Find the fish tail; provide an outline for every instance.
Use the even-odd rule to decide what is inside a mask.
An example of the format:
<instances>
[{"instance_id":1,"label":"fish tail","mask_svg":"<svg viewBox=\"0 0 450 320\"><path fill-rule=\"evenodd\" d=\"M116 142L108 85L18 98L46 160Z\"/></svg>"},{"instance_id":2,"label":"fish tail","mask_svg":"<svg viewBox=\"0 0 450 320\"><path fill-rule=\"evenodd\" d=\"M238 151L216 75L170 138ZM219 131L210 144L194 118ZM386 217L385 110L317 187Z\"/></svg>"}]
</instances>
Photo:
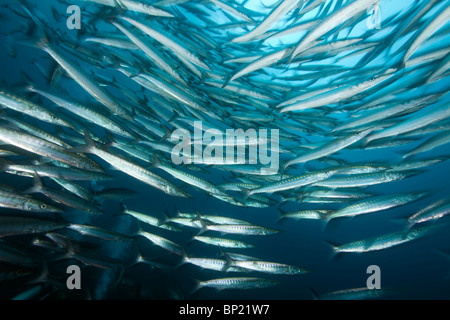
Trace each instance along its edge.
<instances>
[{"instance_id":1,"label":"fish tail","mask_svg":"<svg viewBox=\"0 0 450 320\"><path fill-rule=\"evenodd\" d=\"M115 217L121 216L126 214L125 212L127 209L127 207L123 202L122 200L120 203L120 209L111 215Z\"/></svg>"},{"instance_id":2,"label":"fish tail","mask_svg":"<svg viewBox=\"0 0 450 320\"><path fill-rule=\"evenodd\" d=\"M9 161L6 160L2 158L0 158L0 172L3 172L7 170L9 166Z\"/></svg>"},{"instance_id":3,"label":"fish tail","mask_svg":"<svg viewBox=\"0 0 450 320\"><path fill-rule=\"evenodd\" d=\"M42 191L44 187L42 180L39 176L36 171L34 171L33 182L33 186L32 186L24 191L25 194L30 193L38 193Z\"/></svg>"},{"instance_id":4,"label":"fish tail","mask_svg":"<svg viewBox=\"0 0 450 320\"><path fill-rule=\"evenodd\" d=\"M161 166L161 161L155 153L153 153L152 158L150 162L150 167L155 168L157 168Z\"/></svg>"},{"instance_id":5,"label":"fish tail","mask_svg":"<svg viewBox=\"0 0 450 320\"><path fill-rule=\"evenodd\" d=\"M42 29L42 34L40 38L35 42L34 41L34 46L40 49L44 50L48 44L49 43L48 38L45 32Z\"/></svg>"},{"instance_id":6,"label":"fish tail","mask_svg":"<svg viewBox=\"0 0 450 320\"><path fill-rule=\"evenodd\" d=\"M226 262L223 267L221 271L223 272L226 271L233 265L234 261L230 256L230 255L225 252L222 248L222 247L219 246L219 248L221 252L221 256L225 256L224 257L226 261Z\"/></svg>"},{"instance_id":7,"label":"fish tail","mask_svg":"<svg viewBox=\"0 0 450 320\"><path fill-rule=\"evenodd\" d=\"M319 300L319 296L316 291L309 286L307 286L308 289L311 294L313 300Z\"/></svg>"},{"instance_id":8,"label":"fish tail","mask_svg":"<svg viewBox=\"0 0 450 320\"><path fill-rule=\"evenodd\" d=\"M183 248L181 248L181 259L179 263L173 267L173 270L177 270L178 269L186 263L187 258L189 258L189 257L185 249Z\"/></svg>"},{"instance_id":9,"label":"fish tail","mask_svg":"<svg viewBox=\"0 0 450 320\"><path fill-rule=\"evenodd\" d=\"M95 149L96 148L94 140L92 138L88 132L84 128L85 140L86 144L77 146L72 148L68 149L69 152L78 153L91 153L93 149Z\"/></svg>"},{"instance_id":10,"label":"fish tail","mask_svg":"<svg viewBox=\"0 0 450 320\"><path fill-rule=\"evenodd\" d=\"M194 218L199 220L201 224L201 228L197 234L196 236L198 236L206 232L207 230L208 223L207 225L206 221L201 218Z\"/></svg>"},{"instance_id":11,"label":"fish tail","mask_svg":"<svg viewBox=\"0 0 450 320\"><path fill-rule=\"evenodd\" d=\"M325 244L329 246L332 250L331 255L330 253L329 261L336 259L336 258L341 252L336 244L333 243L329 241L324 241Z\"/></svg>"},{"instance_id":12,"label":"fish tail","mask_svg":"<svg viewBox=\"0 0 450 320\"><path fill-rule=\"evenodd\" d=\"M194 279L195 283L194 287L189 293L190 296L194 295L198 290L202 288L201 281L197 279Z\"/></svg>"}]
</instances>

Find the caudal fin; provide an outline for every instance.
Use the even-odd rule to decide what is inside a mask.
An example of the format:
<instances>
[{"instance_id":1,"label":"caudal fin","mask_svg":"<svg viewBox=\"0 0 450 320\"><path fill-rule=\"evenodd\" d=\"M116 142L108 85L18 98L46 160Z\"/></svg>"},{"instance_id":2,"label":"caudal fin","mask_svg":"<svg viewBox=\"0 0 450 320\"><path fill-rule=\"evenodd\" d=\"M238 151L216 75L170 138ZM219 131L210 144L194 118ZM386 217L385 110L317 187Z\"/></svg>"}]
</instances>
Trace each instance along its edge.
<instances>
[{"instance_id":1,"label":"caudal fin","mask_svg":"<svg viewBox=\"0 0 450 320\"><path fill-rule=\"evenodd\" d=\"M192 296L198 292L202 287L201 281L197 279L194 279L195 283L194 287L193 288L189 293L190 296Z\"/></svg>"},{"instance_id":2,"label":"caudal fin","mask_svg":"<svg viewBox=\"0 0 450 320\"><path fill-rule=\"evenodd\" d=\"M0 158L0 172L3 172L7 170L9 166L9 161L2 158Z\"/></svg>"},{"instance_id":3,"label":"caudal fin","mask_svg":"<svg viewBox=\"0 0 450 320\"><path fill-rule=\"evenodd\" d=\"M332 261L336 259L341 252L339 249L338 245L329 241L326 241L325 239L324 243L328 245L331 249L331 252L329 257L329 261Z\"/></svg>"},{"instance_id":4,"label":"caudal fin","mask_svg":"<svg viewBox=\"0 0 450 320\"><path fill-rule=\"evenodd\" d=\"M44 186L42 180L39 176L36 171L34 171L33 180L33 186L32 186L24 191L24 193L28 194L29 193L39 193L43 190Z\"/></svg>"},{"instance_id":5,"label":"caudal fin","mask_svg":"<svg viewBox=\"0 0 450 320\"><path fill-rule=\"evenodd\" d=\"M85 140L85 144L83 145L81 145L68 149L69 152L78 153L92 153L96 146L94 141L86 129L84 129Z\"/></svg>"}]
</instances>

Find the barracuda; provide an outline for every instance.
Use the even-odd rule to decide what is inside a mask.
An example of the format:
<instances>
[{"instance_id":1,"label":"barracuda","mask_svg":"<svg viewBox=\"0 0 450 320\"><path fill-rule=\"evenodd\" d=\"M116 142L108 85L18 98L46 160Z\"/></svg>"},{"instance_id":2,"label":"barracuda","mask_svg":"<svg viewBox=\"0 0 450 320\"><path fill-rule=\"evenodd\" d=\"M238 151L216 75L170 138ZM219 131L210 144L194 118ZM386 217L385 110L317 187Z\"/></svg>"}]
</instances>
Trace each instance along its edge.
<instances>
[{"instance_id":1,"label":"barracuda","mask_svg":"<svg viewBox=\"0 0 450 320\"><path fill-rule=\"evenodd\" d=\"M92 214L99 215L103 213L103 212L89 201L83 199L73 194L51 189L44 186L40 177L35 173L34 176L34 185L30 188L25 191L25 193L41 193L58 203L60 203L72 208Z\"/></svg>"},{"instance_id":2,"label":"barracuda","mask_svg":"<svg viewBox=\"0 0 450 320\"><path fill-rule=\"evenodd\" d=\"M132 118L129 111L116 102L116 100L105 90L101 87L92 79L81 68L76 66L69 60L62 55L44 38L37 44L37 47L47 52L69 75L85 90L93 97L109 109L113 113L121 116L128 120L132 120Z\"/></svg>"},{"instance_id":3,"label":"barracuda","mask_svg":"<svg viewBox=\"0 0 450 320\"><path fill-rule=\"evenodd\" d=\"M306 269L297 267L295 266L278 263L262 261L252 261L248 260L246 261L233 261L232 264L233 266L251 270L256 271L272 274L276 274L295 275L309 273L310 271Z\"/></svg>"},{"instance_id":4,"label":"barracuda","mask_svg":"<svg viewBox=\"0 0 450 320\"><path fill-rule=\"evenodd\" d=\"M47 177L60 178L74 180L94 180L98 181L105 180L111 180L114 178L106 174L100 172L90 171L83 170L74 168L66 168L53 166L39 165L19 165L7 162L0 158L0 172L4 172L3 171L15 174L20 174L27 173L27 176L31 177L36 173L42 177Z\"/></svg>"},{"instance_id":5,"label":"barracuda","mask_svg":"<svg viewBox=\"0 0 450 320\"><path fill-rule=\"evenodd\" d=\"M121 213L129 215L133 217L139 221L144 223L155 227L172 231L181 231L179 228L166 224L161 220L148 214L139 212L133 210L129 210L126 206L122 206L122 210Z\"/></svg>"},{"instance_id":6,"label":"barracuda","mask_svg":"<svg viewBox=\"0 0 450 320\"><path fill-rule=\"evenodd\" d=\"M204 269L219 271L232 272L245 272L245 270L241 268L232 266L229 265L226 260L221 259L203 258L197 258L188 256L184 249L182 255L182 260L178 266L178 267L186 263L194 265L200 267Z\"/></svg>"},{"instance_id":7,"label":"barracuda","mask_svg":"<svg viewBox=\"0 0 450 320\"><path fill-rule=\"evenodd\" d=\"M298 219L300 219L323 220L326 215L332 211L328 210L305 210L290 212L286 212L279 209L279 210L281 214L281 219L289 218Z\"/></svg>"},{"instance_id":8,"label":"barracuda","mask_svg":"<svg viewBox=\"0 0 450 320\"><path fill-rule=\"evenodd\" d=\"M191 185L207 192L212 196L224 201L232 203L237 203L237 201L227 194L222 190L218 188L211 183L205 180L199 178L195 176L174 168L160 161L155 157L153 161L153 165L167 172L176 178Z\"/></svg>"},{"instance_id":9,"label":"barracuda","mask_svg":"<svg viewBox=\"0 0 450 320\"><path fill-rule=\"evenodd\" d=\"M214 288L219 290L230 289L242 289L242 290L258 288L262 288L276 285L281 282L267 279L252 277L237 277L235 278L225 278L215 279L204 281L199 281L197 289L201 288L206 287Z\"/></svg>"},{"instance_id":10,"label":"barracuda","mask_svg":"<svg viewBox=\"0 0 450 320\"><path fill-rule=\"evenodd\" d=\"M450 198L447 198L440 200L429 205L408 218L407 222L410 228L411 227L416 224L428 221L433 221L441 218L449 214L450 214Z\"/></svg>"},{"instance_id":11,"label":"barracuda","mask_svg":"<svg viewBox=\"0 0 450 320\"><path fill-rule=\"evenodd\" d=\"M450 7L446 6L436 15L434 19L429 22L418 35L412 43L406 52L403 59L403 64L407 63L406 62L425 40L429 38L433 33L447 22L450 16Z\"/></svg>"},{"instance_id":12,"label":"barracuda","mask_svg":"<svg viewBox=\"0 0 450 320\"><path fill-rule=\"evenodd\" d=\"M403 158L407 158L419 153L423 153L424 152L429 151L442 145L444 145L450 142L450 132L443 132L427 140L413 149L407 153L403 155Z\"/></svg>"},{"instance_id":13,"label":"barracuda","mask_svg":"<svg viewBox=\"0 0 450 320\"><path fill-rule=\"evenodd\" d=\"M45 108L12 94L4 91L0 89L0 104L6 107L25 114L37 119L50 123L70 128L74 128L71 124L64 120L60 118L55 114L51 112Z\"/></svg>"},{"instance_id":14,"label":"barracuda","mask_svg":"<svg viewBox=\"0 0 450 320\"><path fill-rule=\"evenodd\" d=\"M91 160L72 153L60 146L47 141L19 131L0 127L0 139L6 142L33 153L59 161L81 169L82 169L100 172L104 172L101 167Z\"/></svg>"},{"instance_id":15,"label":"barracuda","mask_svg":"<svg viewBox=\"0 0 450 320\"><path fill-rule=\"evenodd\" d=\"M303 101L282 108L280 111L282 113L290 111L299 111L328 105L341 102L347 99L355 96L379 84L388 79L392 75L386 75L361 83L344 88L338 88L322 94L318 96L315 96Z\"/></svg>"},{"instance_id":16,"label":"barracuda","mask_svg":"<svg viewBox=\"0 0 450 320\"><path fill-rule=\"evenodd\" d=\"M381 299L386 299L390 294L397 293L398 290L390 288L383 288L374 290L366 287L360 288L355 288L336 291L327 293L320 295L314 293L314 297L320 300L359 300L378 299L383 298Z\"/></svg>"},{"instance_id":17,"label":"barracuda","mask_svg":"<svg viewBox=\"0 0 450 320\"><path fill-rule=\"evenodd\" d=\"M119 233L95 226L79 224L71 223L66 227L72 230L76 231L83 235L86 235L92 237L110 241L132 241L133 238L124 234Z\"/></svg>"},{"instance_id":18,"label":"barracuda","mask_svg":"<svg viewBox=\"0 0 450 320\"><path fill-rule=\"evenodd\" d=\"M299 163L303 163L309 161L321 158L332 154L346 147L359 141L365 137L374 130L371 128L366 130L359 132L353 134L330 142L311 151L299 157L293 159L287 162L283 167L284 171L288 166Z\"/></svg>"},{"instance_id":19,"label":"barracuda","mask_svg":"<svg viewBox=\"0 0 450 320\"><path fill-rule=\"evenodd\" d=\"M107 46L128 50L139 50L138 46L128 40L127 40L123 38L117 38L107 37L103 38L99 37L87 37L83 39L85 42L89 42L102 44Z\"/></svg>"},{"instance_id":20,"label":"barracuda","mask_svg":"<svg viewBox=\"0 0 450 320\"><path fill-rule=\"evenodd\" d=\"M51 142L64 148L71 148L71 145L70 145L58 137L30 124L8 116L4 115L0 115L1 118L6 120L10 123L21 129L27 133L47 141Z\"/></svg>"},{"instance_id":21,"label":"barracuda","mask_svg":"<svg viewBox=\"0 0 450 320\"><path fill-rule=\"evenodd\" d=\"M136 12L145 14L151 16L155 16L171 18L174 16L168 12L157 7L143 3L139 1L129 0L118 0L120 1L112 0L79 0L77 1L90 2L95 3L112 7L116 7L119 4L124 6L128 10Z\"/></svg>"},{"instance_id":22,"label":"barracuda","mask_svg":"<svg viewBox=\"0 0 450 320\"><path fill-rule=\"evenodd\" d=\"M333 132L357 127L372 122L390 117L408 110L413 108L418 105L420 105L429 100L429 98L422 98L424 99L419 99L412 102L405 103L397 106L387 106L379 110L375 110L368 113L367 115L361 116L354 120L346 123L334 129Z\"/></svg>"},{"instance_id":23,"label":"barracuda","mask_svg":"<svg viewBox=\"0 0 450 320\"><path fill-rule=\"evenodd\" d=\"M264 33L267 30L282 16L290 10L295 6L301 7L303 4L303 0L282 0L279 4L265 19L250 32L239 37L233 39L232 42L236 43L241 42L245 42L250 41L257 36Z\"/></svg>"},{"instance_id":24,"label":"barracuda","mask_svg":"<svg viewBox=\"0 0 450 320\"><path fill-rule=\"evenodd\" d=\"M60 208L55 207L44 202L34 199L31 197L22 195L15 193L0 190L0 207L14 209L18 210L22 210L26 212L39 212L43 213L48 212L63 212Z\"/></svg>"},{"instance_id":25,"label":"barracuda","mask_svg":"<svg viewBox=\"0 0 450 320\"><path fill-rule=\"evenodd\" d=\"M136 136L132 132L127 130L121 126L109 117L102 114L93 110L88 107L61 97L39 89L31 85L27 85L27 89L37 93L43 96L72 113L90 122L92 122L112 132L128 138L133 138Z\"/></svg>"},{"instance_id":26,"label":"barracuda","mask_svg":"<svg viewBox=\"0 0 450 320\"><path fill-rule=\"evenodd\" d=\"M235 240L213 237L201 236L197 235L192 239L202 242L216 246L218 246L228 248L252 248L255 246L254 245Z\"/></svg>"},{"instance_id":27,"label":"barracuda","mask_svg":"<svg viewBox=\"0 0 450 320\"><path fill-rule=\"evenodd\" d=\"M142 41L133 33L120 24L114 21L110 22L121 31L140 49L150 58L150 60L172 77L187 87L187 84L181 76L165 61L164 57L148 45Z\"/></svg>"},{"instance_id":28,"label":"barracuda","mask_svg":"<svg viewBox=\"0 0 450 320\"><path fill-rule=\"evenodd\" d=\"M362 187L384 183L398 180L403 179L409 175L411 175L407 173L393 172L377 172L373 173L358 175L354 175L347 177L336 177L314 183L313 186L318 186L332 188L343 188L358 187Z\"/></svg>"},{"instance_id":29,"label":"barracuda","mask_svg":"<svg viewBox=\"0 0 450 320\"><path fill-rule=\"evenodd\" d=\"M364 11L379 0L355 0L340 9L328 17L323 21L317 23L317 27L312 29L295 47L291 56L291 60L297 56L300 53L308 49L313 42L333 29L344 23L347 20L361 12Z\"/></svg>"},{"instance_id":30,"label":"barracuda","mask_svg":"<svg viewBox=\"0 0 450 320\"><path fill-rule=\"evenodd\" d=\"M51 220L38 218L26 217L8 216L2 215L0 218L0 237L4 237L9 236L16 235L35 234L48 232L64 228L64 227L68 226L68 223L60 221Z\"/></svg>"},{"instance_id":31,"label":"barracuda","mask_svg":"<svg viewBox=\"0 0 450 320\"><path fill-rule=\"evenodd\" d=\"M182 57L181 61L183 62L183 59L187 60L193 64L205 69L211 71L211 69L197 57L182 46L178 43L184 43L179 40L173 40L161 32L160 32L155 29L150 27L130 18L126 17L122 17L120 18L132 24L151 37L174 52L178 56Z\"/></svg>"},{"instance_id":32,"label":"barracuda","mask_svg":"<svg viewBox=\"0 0 450 320\"><path fill-rule=\"evenodd\" d=\"M333 246L334 253L361 253L381 250L386 249L405 243L415 240L422 237L440 227L438 226L423 226L412 229L408 231L402 231L390 233L382 235L367 239L360 240L346 244L338 246Z\"/></svg>"},{"instance_id":33,"label":"barracuda","mask_svg":"<svg viewBox=\"0 0 450 320\"><path fill-rule=\"evenodd\" d=\"M314 172L306 174L305 175L292 178L285 179L277 182L267 184L255 189L250 190L245 193L249 196L259 193L271 193L276 192L293 189L312 184L318 181L324 180L330 177L338 172L338 170L323 170L325 171Z\"/></svg>"},{"instance_id":34,"label":"barracuda","mask_svg":"<svg viewBox=\"0 0 450 320\"><path fill-rule=\"evenodd\" d=\"M125 173L136 178L137 179L168 194L180 197L189 197L189 195L166 180L157 175L126 159L113 154L95 146L94 142L90 136L89 133L85 132L86 145L79 147L73 151L89 152L96 155L113 166Z\"/></svg>"},{"instance_id":35,"label":"barracuda","mask_svg":"<svg viewBox=\"0 0 450 320\"><path fill-rule=\"evenodd\" d=\"M418 129L447 118L450 116L450 104L446 103L442 104L438 104L427 107L412 115L410 119L405 120L391 127L385 129L379 132L373 134L367 137L366 140L368 142L378 139L388 137L395 136Z\"/></svg>"},{"instance_id":36,"label":"barracuda","mask_svg":"<svg viewBox=\"0 0 450 320\"><path fill-rule=\"evenodd\" d=\"M204 232L208 230L211 231L215 231L223 233L231 234L252 235L268 235L277 233L280 231L276 230L254 225L250 225L244 224L246 225L230 224L229 225L223 224L206 224L203 220L201 232Z\"/></svg>"},{"instance_id":37,"label":"barracuda","mask_svg":"<svg viewBox=\"0 0 450 320\"><path fill-rule=\"evenodd\" d=\"M138 234L143 237L150 241L154 244L171 252L175 254L180 255L182 254L182 251L181 246L169 240L154 234L148 233L150 232L140 231Z\"/></svg>"},{"instance_id":38,"label":"barracuda","mask_svg":"<svg viewBox=\"0 0 450 320\"><path fill-rule=\"evenodd\" d=\"M251 225L251 223L243 220L229 217L213 215L209 215L201 214L201 213L197 211L196 213L185 213L178 211L177 214L180 217L184 217L192 219L200 219L209 221L216 224L226 224L233 225L231 224L244 225ZM201 226L201 222L199 225Z\"/></svg>"},{"instance_id":39,"label":"barracuda","mask_svg":"<svg viewBox=\"0 0 450 320\"><path fill-rule=\"evenodd\" d=\"M325 220L330 220L335 218L344 217L353 217L359 215L385 210L406 204L411 202L417 200L426 195L426 193L409 193L407 194L396 194L384 196L379 196L360 201L354 204L352 204L340 210L325 215Z\"/></svg>"},{"instance_id":40,"label":"barracuda","mask_svg":"<svg viewBox=\"0 0 450 320\"><path fill-rule=\"evenodd\" d=\"M372 259L366 273L377 269L372 258L392 255L412 268L408 275L419 272L417 260L431 258L428 250L446 243L450 205L448 184L450 123L449 98L449 0L405 1L369 0L103 0L53 1L0 1L0 58L0 220L0 297L8 299L191 299L198 288L213 288L200 293L210 299L224 296L219 290L253 289L238 295L242 300L257 296L268 298L303 297L300 291L264 289L281 281L301 288L309 278L306 260L314 262L315 278L330 278L325 273L339 265L326 259L328 254L359 253L351 258L358 265ZM338 283L357 279L354 268L341 268L341 279L334 279L338 292L324 281L320 296L311 290L314 299L356 299L422 297L432 291L437 298L446 298L448 283L438 263L431 263L420 275L428 290L392 290L385 275L381 290L345 286ZM390 279L403 279L402 268L391 269ZM77 286L77 266L81 267L81 290L70 290L71 285ZM209 309L188 306L179 313ZM188 285L202 275L193 292ZM330 250L320 244L320 238L330 245ZM242 277L228 277L238 271ZM225 132L235 136L225 140ZM238 253L251 250L251 256ZM378 280L374 274L366 280Z\"/></svg>"}]
</instances>

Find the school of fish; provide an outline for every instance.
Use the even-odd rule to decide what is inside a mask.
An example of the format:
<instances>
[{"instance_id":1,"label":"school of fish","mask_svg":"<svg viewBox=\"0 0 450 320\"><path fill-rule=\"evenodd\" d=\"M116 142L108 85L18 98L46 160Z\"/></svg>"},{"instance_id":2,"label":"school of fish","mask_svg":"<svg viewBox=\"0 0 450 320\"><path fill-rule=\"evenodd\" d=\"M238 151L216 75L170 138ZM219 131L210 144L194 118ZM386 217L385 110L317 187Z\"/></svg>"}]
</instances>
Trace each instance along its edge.
<instances>
[{"instance_id":1,"label":"school of fish","mask_svg":"<svg viewBox=\"0 0 450 320\"><path fill-rule=\"evenodd\" d=\"M188 286L163 297L195 299L201 292L275 287L297 277L306 279L317 270L306 259L301 266L269 259L276 247L259 247L258 238L277 240L287 222L295 224L314 219L324 226L372 216L387 222L394 217L400 220L395 230L381 231L343 243L329 238L324 228L322 239L329 249L327 258L385 250L438 233L448 228L450 197L419 185L395 192L395 184L427 177L429 167L442 166L442 177L450 178L448 167L450 134L449 57L450 1L415 1L374 23L384 0L280 0L276 1L222 0L107 0L41 1L22 0L0 3L2 50L19 66L14 72L19 83L6 82L11 75L1 72L0 97L0 299L108 299L128 287L136 289L136 298L158 298L158 290L133 281L135 273L169 274L170 282L161 281L158 286L170 288L182 272L192 271ZM236 139L233 146L251 154L252 146L263 142L279 151L279 168L275 173L255 159L232 163L215 162L202 156L207 148L220 150L220 140L191 141L188 147L194 151L183 164L174 164L173 151L180 141L171 135L176 129L191 134L232 129L278 130L278 139ZM316 293L311 287L311 299L365 299L394 297L397 289L370 290L363 287ZM69 290L66 284L69 265L81 266L83 290ZM185 209L182 204L195 203L200 199L214 203L228 214ZM280 218L275 224L260 224L242 211L249 209ZM407 206L421 209L401 217L386 214ZM246 255L257 247L267 252L267 257ZM133 201L141 195L148 199L145 207ZM77 18L79 8L80 28L68 28ZM448 259L449 250L436 251ZM22 50L34 57L22 57Z\"/></svg>"}]
</instances>

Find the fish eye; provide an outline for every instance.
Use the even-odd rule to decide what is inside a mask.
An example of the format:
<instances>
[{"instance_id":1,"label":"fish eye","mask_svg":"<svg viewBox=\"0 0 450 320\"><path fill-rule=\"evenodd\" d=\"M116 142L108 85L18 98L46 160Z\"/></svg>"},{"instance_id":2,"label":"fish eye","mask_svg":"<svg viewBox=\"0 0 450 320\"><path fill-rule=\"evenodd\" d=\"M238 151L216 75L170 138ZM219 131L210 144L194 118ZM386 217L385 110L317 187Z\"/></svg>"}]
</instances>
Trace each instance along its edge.
<instances>
[{"instance_id":1,"label":"fish eye","mask_svg":"<svg viewBox=\"0 0 450 320\"><path fill-rule=\"evenodd\" d=\"M46 209L47 207L47 205L45 204L41 204L40 207L42 209Z\"/></svg>"}]
</instances>

